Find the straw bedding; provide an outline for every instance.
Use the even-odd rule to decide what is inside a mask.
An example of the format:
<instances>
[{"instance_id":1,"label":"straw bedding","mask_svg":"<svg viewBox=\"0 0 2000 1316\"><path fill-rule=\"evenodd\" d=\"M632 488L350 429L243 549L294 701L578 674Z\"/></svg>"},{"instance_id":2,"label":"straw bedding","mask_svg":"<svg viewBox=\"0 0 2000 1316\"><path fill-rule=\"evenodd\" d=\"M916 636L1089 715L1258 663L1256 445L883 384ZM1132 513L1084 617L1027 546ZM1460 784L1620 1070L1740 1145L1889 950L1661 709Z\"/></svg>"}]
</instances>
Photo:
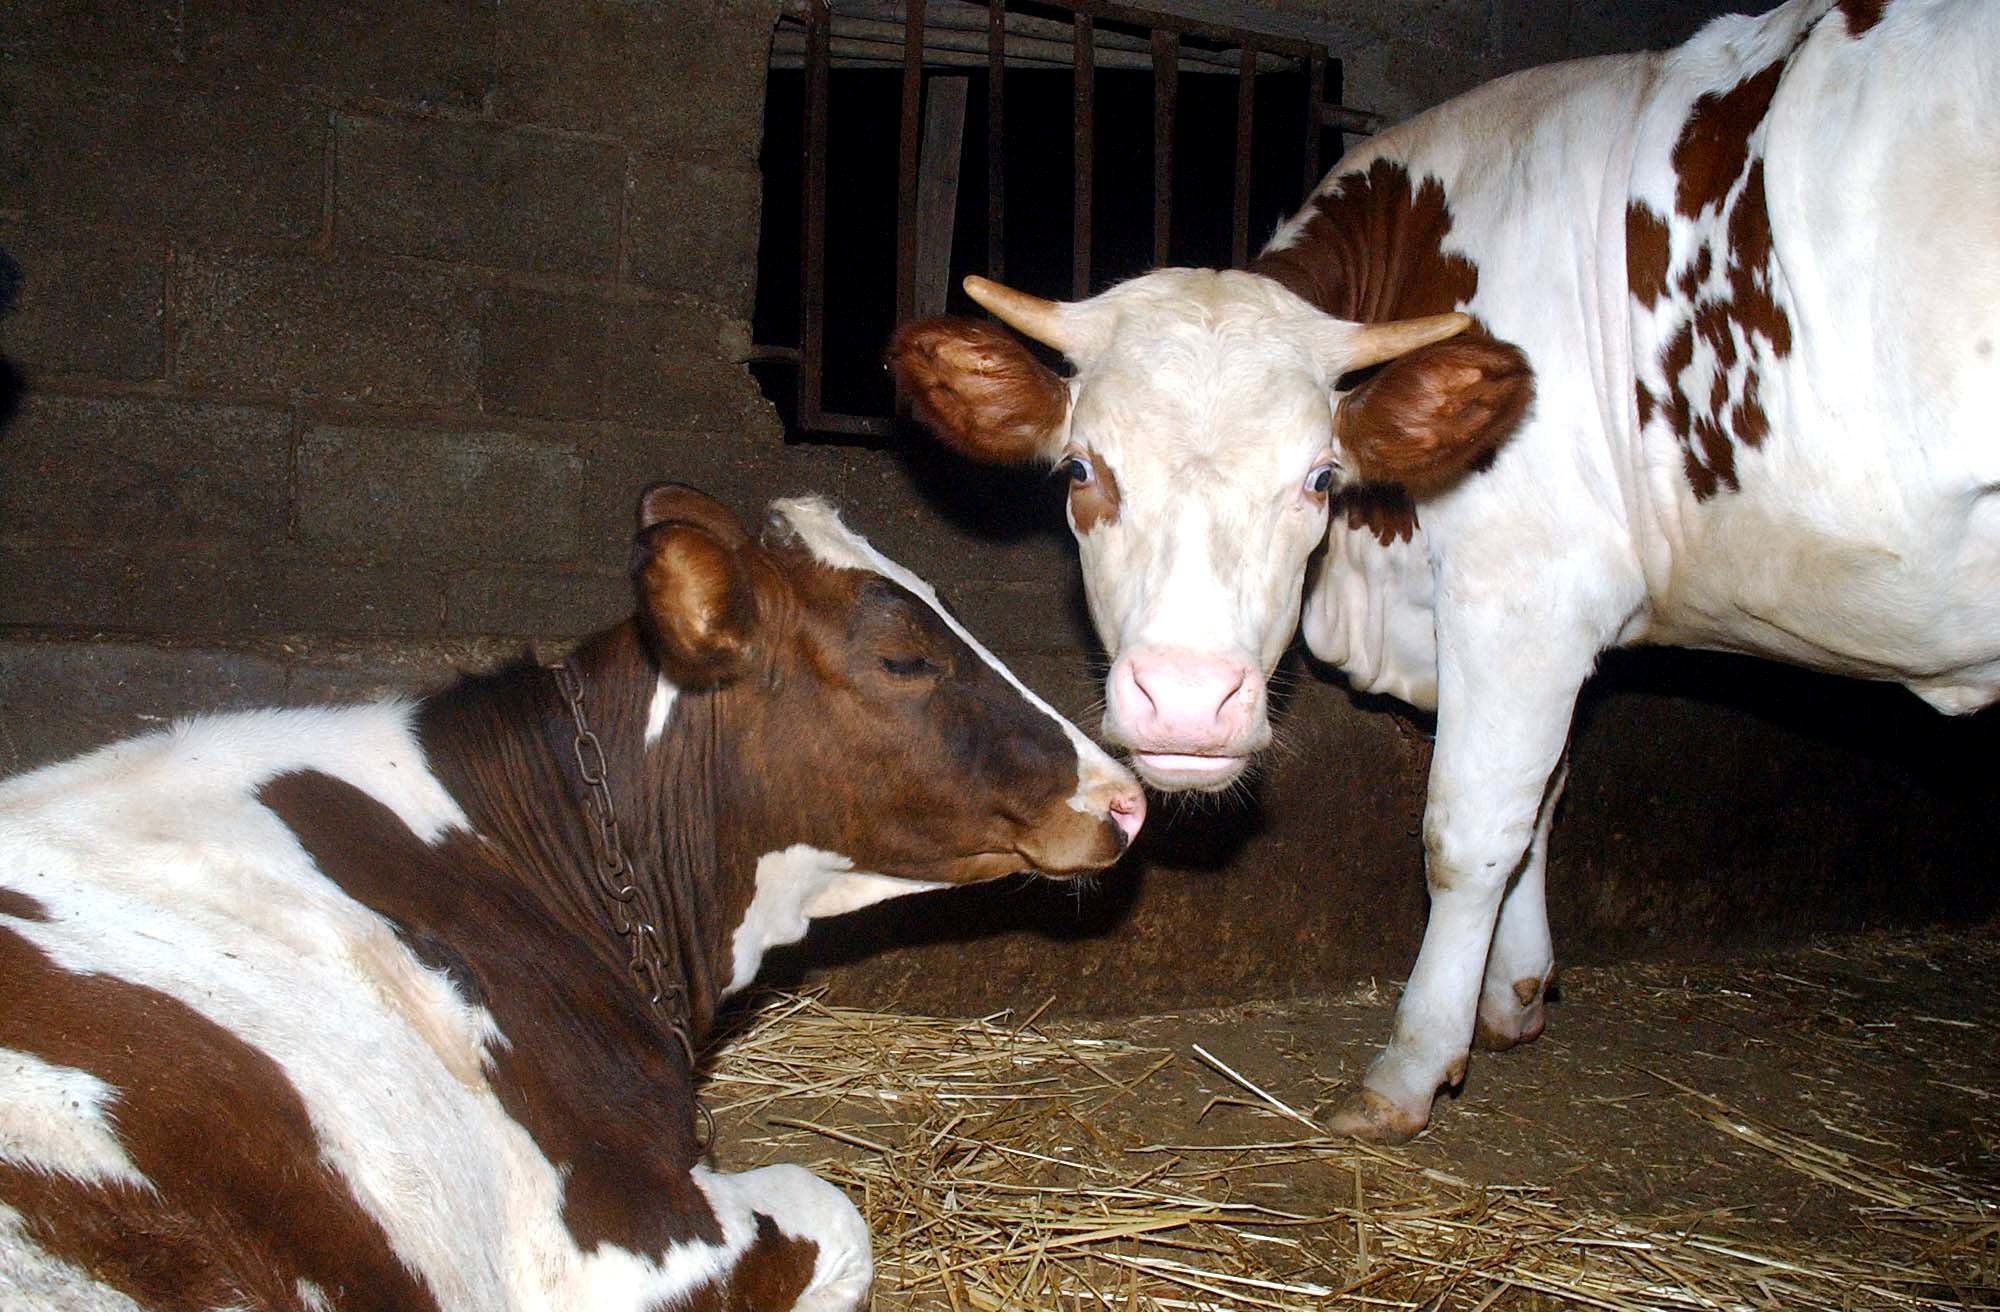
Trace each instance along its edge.
<instances>
[{"instance_id":1,"label":"straw bedding","mask_svg":"<svg viewBox=\"0 0 2000 1316\"><path fill-rule=\"evenodd\" d=\"M807 994L767 996L711 1056L705 1096L723 1133L718 1156L728 1169L787 1158L805 1163L849 1193L868 1219L878 1252L877 1307L948 1309L1678 1308L1957 1307L2000 1304L2000 1112L1989 1099L2000 1075L1987 1047L2000 1014L2000 936L1988 931L1848 939L1747 966L1699 971L1657 965L1571 973L1549 1038L1508 1056L1478 1056L1465 1098L1441 1104L1433 1130L1406 1149L1376 1149L1326 1137L1315 1117L1359 1071L1391 1008L1386 993L1111 1022L1003 1014L967 1021L867 1012Z\"/></svg>"}]
</instances>

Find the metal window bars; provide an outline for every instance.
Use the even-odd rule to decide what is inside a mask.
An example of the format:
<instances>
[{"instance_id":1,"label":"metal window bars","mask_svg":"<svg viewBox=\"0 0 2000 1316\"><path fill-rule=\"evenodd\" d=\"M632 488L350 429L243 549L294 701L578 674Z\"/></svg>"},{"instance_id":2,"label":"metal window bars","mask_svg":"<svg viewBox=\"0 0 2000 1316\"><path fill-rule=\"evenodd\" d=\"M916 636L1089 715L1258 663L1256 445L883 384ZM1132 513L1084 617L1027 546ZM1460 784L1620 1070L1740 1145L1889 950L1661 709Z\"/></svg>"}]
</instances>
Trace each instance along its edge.
<instances>
[{"instance_id":1,"label":"metal window bars","mask_svg":"<svg viewBox=\"0 0 2000 1316\"><path fill-rule=\"evenodd\" d=\"M893 432L892 418L828 411L822 404L826 353L826 241L829 73L834 61L902 68L895 279L896 321L944 311L967 89L964 78L935 78L925 106L924 68L984 68L987 72L987 275L1004 280L1005 193L1004 70L1010 67L1068 67L1072 74L1075 125L1073 151L1072 296L1083 297L1091 290L1096 68L1151 69L1153 76L1153 248L1155 263L1166 263L1171 231L1177 91L1183 69L1230 73L1238 77L1231 261L1240 266L1249 256L1255 80L1260 72L1298 67L1307 86L1301 196L1320 181L1319 130L1373 131L1377 116L1326 103L1327 51L1308 41L1098 0L1033 0L1038 14L1011 12L1005 0L836 0L802 0L793 0L780 23L772 60L800 58L805 86L797 422L802 431L878 436ZM790 357L784 349L764 349L764 355Z\"/></svg>"}]
</instances>

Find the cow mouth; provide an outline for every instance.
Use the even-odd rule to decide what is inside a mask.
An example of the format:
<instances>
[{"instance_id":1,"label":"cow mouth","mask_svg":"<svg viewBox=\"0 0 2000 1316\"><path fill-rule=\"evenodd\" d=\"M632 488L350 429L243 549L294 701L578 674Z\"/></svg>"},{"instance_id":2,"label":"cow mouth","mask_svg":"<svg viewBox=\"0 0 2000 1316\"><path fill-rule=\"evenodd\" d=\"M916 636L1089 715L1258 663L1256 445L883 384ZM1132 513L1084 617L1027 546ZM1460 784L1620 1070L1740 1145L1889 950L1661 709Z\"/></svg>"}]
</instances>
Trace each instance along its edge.
<instances>
[{"instance_id":1,"label":"cow mouth","mask_svg":"<svg viewBox=\"0 0 2000 1316\"><path fill-rule=\"evenodd\" d=\"M1135 768L1145 783L1161 791L1220 791L1233 783L1247 767L1249 760L1245 755L1160 752L1134 749L1132 757Z\"/></svg>"}]
</instances>

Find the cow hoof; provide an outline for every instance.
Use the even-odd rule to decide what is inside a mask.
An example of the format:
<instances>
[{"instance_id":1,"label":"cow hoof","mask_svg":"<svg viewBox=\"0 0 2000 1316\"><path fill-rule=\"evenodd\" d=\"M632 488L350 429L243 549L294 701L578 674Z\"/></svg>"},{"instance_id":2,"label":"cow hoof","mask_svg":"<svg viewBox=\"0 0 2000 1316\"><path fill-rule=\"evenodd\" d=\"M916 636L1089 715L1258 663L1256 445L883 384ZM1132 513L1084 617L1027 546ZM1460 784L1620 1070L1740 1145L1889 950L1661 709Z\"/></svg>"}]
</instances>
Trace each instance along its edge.
<instances>
[{"instance_id":1,"label":"cow hoof","mask_svg":"<svg viewBox=\"0 0 2000 1316\"><path fill-rule=\"evenodd\" d=\"M1427 1126L1428 1110L1413 1114L1402 1109L1386 1097L1370 1089L1363 1088L1342 1103L1329 1120L1328 1127L1334 1134L1380 1145L1396 1145L1408 1142Z\"/></svg>"}]
</instances>

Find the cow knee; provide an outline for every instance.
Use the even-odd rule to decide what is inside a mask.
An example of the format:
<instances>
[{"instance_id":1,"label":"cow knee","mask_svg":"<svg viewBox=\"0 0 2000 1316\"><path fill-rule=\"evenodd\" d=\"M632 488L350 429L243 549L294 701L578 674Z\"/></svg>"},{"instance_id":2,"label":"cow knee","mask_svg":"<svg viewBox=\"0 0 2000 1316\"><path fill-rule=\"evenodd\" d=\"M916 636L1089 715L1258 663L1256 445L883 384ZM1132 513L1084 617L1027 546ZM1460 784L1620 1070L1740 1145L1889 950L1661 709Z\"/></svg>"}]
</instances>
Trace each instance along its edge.
<instances>
[{"instance_id":1,"label":"cow knee","mask_svg":"<svg viewBox=\"0 0 2000 1316\"><path fill-rule=\"evenodd\" d=\"M782 1164L742 1172L731 1177L753 1210L770 1218L781 1232L817 1246L810 1275L805 1277L792 1306L799 1310L854 1310L865 1302L873 1277L872 1250L865 1221L843 1192L798 1166Z\"/></svg>"}]
</instances>

